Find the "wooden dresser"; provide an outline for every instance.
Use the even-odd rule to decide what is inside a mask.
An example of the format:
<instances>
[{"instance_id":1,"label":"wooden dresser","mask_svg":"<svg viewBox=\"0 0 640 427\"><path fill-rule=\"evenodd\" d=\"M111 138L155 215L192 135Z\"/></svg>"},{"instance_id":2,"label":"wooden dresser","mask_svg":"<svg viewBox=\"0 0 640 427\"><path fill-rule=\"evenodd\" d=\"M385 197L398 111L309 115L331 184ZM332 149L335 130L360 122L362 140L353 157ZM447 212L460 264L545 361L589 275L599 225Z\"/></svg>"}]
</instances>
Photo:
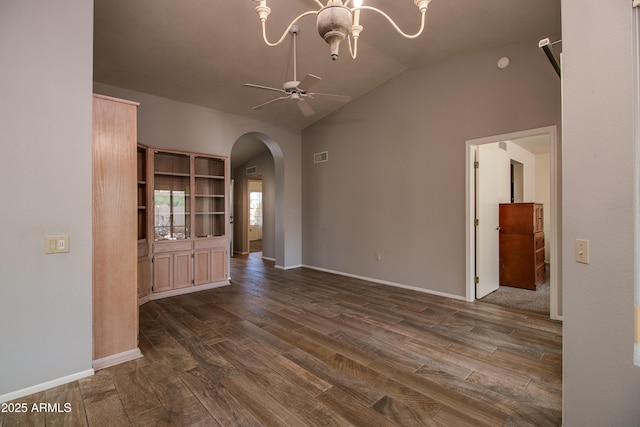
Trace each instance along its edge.
<instances>
[{"instance_id":1,"label":"wooden dresser","mask_svg":"<svg viewBox=\"0 0 640 427\"><path fill-rule=\"evenodd\" d=\"M543 204L529 203L499 204L499 263L500 285L535 290L541 284L545 282L545 254L543 208Z\"/></svg>"}]
</instances>

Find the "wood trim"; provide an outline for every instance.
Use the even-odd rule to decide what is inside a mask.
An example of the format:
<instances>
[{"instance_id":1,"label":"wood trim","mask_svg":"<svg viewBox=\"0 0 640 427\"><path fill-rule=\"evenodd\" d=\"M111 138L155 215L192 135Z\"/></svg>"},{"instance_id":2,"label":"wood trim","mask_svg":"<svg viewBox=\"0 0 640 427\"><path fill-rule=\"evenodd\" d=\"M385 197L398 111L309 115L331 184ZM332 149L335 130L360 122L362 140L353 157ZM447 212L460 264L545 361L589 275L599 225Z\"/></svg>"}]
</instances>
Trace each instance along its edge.
<instances>
[{"instance_id":1,"label":"wood trim","mask_svg":"<svg viewBox=\"0 0 640 427\"><path fill-rule=\"evenodd\" d=\"M129 350L94 360L92 366L94 370L98 370L106 368L122 363L139 358L143 357L143 355L137 346L135 349Z\"/></svg>"},{"instance_id":2,"label":"wood trim","mask_svg":"<svg viewBox=\"0 0 640 427\"><path fill-rule=\"evenodd\" d=\"M230 156L200 152L188 151L172 149L168 149L156 147L146 147L152 154L157 152L173 154L189 155L193 155L197 157L207 157L228 160Z\"/></svg>"},{"instance_id":3,"label":"wood trim","mask_svg":"<svg viewBox=\"0 0 640 427\"><path fill-rule=\"evenodd\" d=\"M119 103L133 105L137 107L141 104L138 102L127 100L109 96L98 94L93 94L93 97L96 98L111 101L117 102Z\"/></svg>"}]
</instances>

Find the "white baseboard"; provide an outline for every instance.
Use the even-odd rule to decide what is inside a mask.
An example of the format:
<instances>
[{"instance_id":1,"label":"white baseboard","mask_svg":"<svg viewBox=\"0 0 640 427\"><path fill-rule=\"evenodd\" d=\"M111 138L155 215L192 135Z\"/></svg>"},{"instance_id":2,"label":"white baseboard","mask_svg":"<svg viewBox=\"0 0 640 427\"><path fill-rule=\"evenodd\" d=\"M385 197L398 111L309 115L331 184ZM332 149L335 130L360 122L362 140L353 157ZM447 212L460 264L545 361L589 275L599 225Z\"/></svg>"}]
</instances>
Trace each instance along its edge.
<instances>
[{"instance_id":1,"label":"white baseboard","mask_svg":"<svg viewBox=\"0 0 640 427\"><path fill-rule=\"evenodd\" d=\"M102 369L132 360L143 357L142 353L140 351L137 347L134 349L112 355L101 358L93 361L93 369L98 370Z\"/></svg>"},{"instance_id":2,"label":"white baseboard","mask_svg":"<svg viewBox=\"0 0 640 427\"><path fill-rule=\"evenodd\" d=\"M275 265L274 267L278 269L285 270L287 270L299 268L303 267L302 263L297 265L290 266L284 267L286 266Z\"/></svg>"},{"instance_id":3,"label":"white baseboard","mask_svg":"<svg viewBox=\"0 0 640 427\"><path fill-rule=\"evenodd\" d=\"M0 403L3 403L46 390L55 387L62 385L87 377L94 375L94 369L88 369L80 372L56 379L43 383L12 392L0 396Z\"/></svg>"},{"instance_id":4,"label":"white baseboard","mask_svg":"<svg viewBox=\"0 0 640 427\"><path fill-rule=\"evenodd\" d=\"M466 301L466 297L427 289L388 281L362 276L352 274L308 265L302 265L302 267L325 272L358 279L395 287L412 290L433 295L440 296L462 301Z\"/></svg>"}]
</instances>

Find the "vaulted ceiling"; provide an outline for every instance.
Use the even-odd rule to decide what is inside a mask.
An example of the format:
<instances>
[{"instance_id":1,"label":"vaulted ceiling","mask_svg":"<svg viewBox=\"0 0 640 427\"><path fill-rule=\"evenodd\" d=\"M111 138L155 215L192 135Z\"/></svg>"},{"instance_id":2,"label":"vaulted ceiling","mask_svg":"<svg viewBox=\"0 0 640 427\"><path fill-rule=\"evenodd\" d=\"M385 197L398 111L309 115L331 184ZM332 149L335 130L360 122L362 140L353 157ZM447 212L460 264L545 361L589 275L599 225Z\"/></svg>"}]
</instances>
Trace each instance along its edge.
<instances>
[{"instance_id":1,"label":"vaulted ceiling","mask_svg":"<svg viewBox=\"0 0 640 427\"><path fill-rule=\"evenodd\" d=\"M344 104L315 98L310 101L317 114L306 118L292 101L280 102L259 110L251 110L257 105L277 97L279 93L243 87L244 82L276 87L292 79L292 41L289 35L281 46L267 47L262 40L260 23L254 10L257 3L251 0L95 0L94 81L107 84L301 129L329 114ZM413 40L404 39L381 17L368 11L362 11L363 31L360 38L357 60L350 59L347 43L342 43L339 60L331 61L328 46L317 33L314 16L304 18L299 22L298 51L298 79L309 73L322 77L322 81L313 87L313 91L346 95L354 99L411 67L439 62L455 56L521 42L536 43L544 37L560 37L560 0L432 0L428 11L426 28L422 36ZM267 34L271 40L280 38L291 19L308 9L319 9L313 0L268 0L272 12L267 24ZM365 0L365 4L382 8L407 32L416 31L419 22L417 9L412 0Z\"/></svg>"}]
</instances>

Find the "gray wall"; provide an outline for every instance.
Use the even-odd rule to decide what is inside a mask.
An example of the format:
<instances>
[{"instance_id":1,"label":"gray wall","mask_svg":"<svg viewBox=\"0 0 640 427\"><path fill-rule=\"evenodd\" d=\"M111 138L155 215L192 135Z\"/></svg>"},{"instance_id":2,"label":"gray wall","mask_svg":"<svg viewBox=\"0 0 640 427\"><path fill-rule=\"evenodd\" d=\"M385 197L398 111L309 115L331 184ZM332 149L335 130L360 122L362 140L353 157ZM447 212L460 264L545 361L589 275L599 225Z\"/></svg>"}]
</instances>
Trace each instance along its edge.
<instances>
[{"instance_id":1,"label":"gray wall","mask_svg":"<svg viewBox=\"0 0 640 427\"><path fill-rule=\"evenodd\" d=\"M461 297L465 296L465 140L560 124L560 82L544 55L538 48L537 41L459 57L438 65L409 70L318 123L303 130L303 264L399 284ZM313 164L313 152L329 151L329 162ZM511 66L503 70L497 69L496 62L502 55L511 57ZM381 252L382 260L376 261L375 252Z\"/></svg>"},{"instance_id":2,"label":"gray wall","mask_svg":"<svg viewBox=\"0 0 640 427\"><path fill-rule=\"evenodd\" d=\"M562 5L563 51L564 204L564 426L640 426L640 367L633 365L633 329L634 271L638 262L638 253L633 244L637 230L638 171L637 142L634 137L632 22L631 1L564 0ZM588 239L590 243L590 265L575 263L575 239Z\"/></svg>"},{"instance_id":3,"label":"gray wall","mask_svg":"<svg viewBox=\"0 0 640 427\"><path fill-rule=\"evenodd\" d=\"M0 84L0 180L3 184L0 214L0 231L3 243L0 248L0 396L64 377L92 374L92 250L91 147L93 3L82 0L68 0L60 2L44 2L37 0L0 2L0 56L2 62ZM70 252L65 254L44 255L45 235L70 234Z\"/></svg>"}]
</instances>

